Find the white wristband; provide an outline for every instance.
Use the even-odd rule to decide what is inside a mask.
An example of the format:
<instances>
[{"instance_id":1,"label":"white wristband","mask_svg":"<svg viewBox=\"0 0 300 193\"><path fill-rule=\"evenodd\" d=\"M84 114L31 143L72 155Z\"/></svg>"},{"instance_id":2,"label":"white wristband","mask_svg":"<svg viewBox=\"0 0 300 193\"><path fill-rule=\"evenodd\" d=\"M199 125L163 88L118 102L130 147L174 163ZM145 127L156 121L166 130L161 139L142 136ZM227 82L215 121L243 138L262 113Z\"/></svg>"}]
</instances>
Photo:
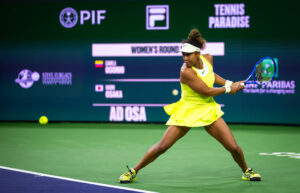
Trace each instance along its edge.
<instances>
[{"instance_id":1,"label":"white wristband","mask_svg":"<svg viewBox=\"0 0 300 193\"><path fill-rule=\"evenodd\" d=\"M232 88L228 85L225 85L224 88L226 89L225 93L230 93L231 89Z\"/></svg>"},{"instance_id":2,"label":"white wristband","mask_svg":"<svg viewBox=\"0 0 300 193\"><path fill-rule=\"evenodd\" d=\"M229 80L226 80L225 85L226 86L231 86L233 82Z\"/></svg>"}]
</instances>

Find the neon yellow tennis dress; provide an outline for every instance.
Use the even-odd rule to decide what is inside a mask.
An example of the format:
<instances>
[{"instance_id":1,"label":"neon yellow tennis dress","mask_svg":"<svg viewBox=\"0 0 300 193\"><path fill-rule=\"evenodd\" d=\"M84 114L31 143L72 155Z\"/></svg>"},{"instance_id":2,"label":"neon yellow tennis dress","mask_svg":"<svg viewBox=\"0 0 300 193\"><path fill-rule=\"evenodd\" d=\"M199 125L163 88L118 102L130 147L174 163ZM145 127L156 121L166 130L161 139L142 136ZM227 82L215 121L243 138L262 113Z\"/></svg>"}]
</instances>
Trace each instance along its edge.
<instances>
[{"instance_id":1,"label":"neon yellow tennis dress","mask_svg":"<svg viewBox=\"0 0 300 193\"><path fill-rule=\"evenodd\" d=\"M198 127L212 124L215 121L225 113L221 109L220 105L216 103L212 96L207 97L197 93L193 90L187 85L180 82L182 91L181 98L178 102L165 106L164 108L166 112L170 117L166 124L166 125L170 125L192 127ZM215 79L212 65L201 55L200 56L203 62L203 69L199 69L192 67L196 72L198 77L204 81L208 87L213 87Z\"/></svg>"}]
</instances>

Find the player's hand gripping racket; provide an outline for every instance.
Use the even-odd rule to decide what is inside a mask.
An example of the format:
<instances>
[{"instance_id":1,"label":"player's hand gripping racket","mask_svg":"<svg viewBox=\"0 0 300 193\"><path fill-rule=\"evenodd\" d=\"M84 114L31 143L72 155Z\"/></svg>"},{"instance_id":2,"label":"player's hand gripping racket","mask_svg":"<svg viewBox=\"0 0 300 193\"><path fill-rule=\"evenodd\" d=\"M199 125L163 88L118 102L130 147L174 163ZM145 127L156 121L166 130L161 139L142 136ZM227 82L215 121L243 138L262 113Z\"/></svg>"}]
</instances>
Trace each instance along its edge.
<instances>
[{"instance_id":1,"label":"player's hand gripping racket","mask_svg":"<svg viewBox=\"0 0 300 193\"><path fill-rule=\"evenodd\" d=\"M248 78L246 79L245 83L242 83L242 85L249 84L254 84L263 85L267 83L273 79L277 71L276 67L276 63L273 57L264 57L257 62Z\"/></svg>"}]
</instances>

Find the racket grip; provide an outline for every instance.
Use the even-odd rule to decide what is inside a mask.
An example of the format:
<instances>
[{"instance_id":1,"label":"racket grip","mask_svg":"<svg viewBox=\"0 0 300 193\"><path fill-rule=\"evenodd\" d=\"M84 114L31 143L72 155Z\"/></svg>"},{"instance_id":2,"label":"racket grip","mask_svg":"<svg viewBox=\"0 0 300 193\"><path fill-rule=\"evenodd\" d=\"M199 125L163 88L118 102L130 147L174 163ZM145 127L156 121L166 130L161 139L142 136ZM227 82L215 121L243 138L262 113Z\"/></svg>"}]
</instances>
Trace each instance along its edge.
<instances>
[{"instance_id":1,"label":"racket grip","mask_svg":"<svg viewBox=\"0 0 300 193\"><path fill-rule=\"evenodd\" d=\"M244 86L245 84L244 83L240 83L240 85Z\"/></svg>"}]
</instances>

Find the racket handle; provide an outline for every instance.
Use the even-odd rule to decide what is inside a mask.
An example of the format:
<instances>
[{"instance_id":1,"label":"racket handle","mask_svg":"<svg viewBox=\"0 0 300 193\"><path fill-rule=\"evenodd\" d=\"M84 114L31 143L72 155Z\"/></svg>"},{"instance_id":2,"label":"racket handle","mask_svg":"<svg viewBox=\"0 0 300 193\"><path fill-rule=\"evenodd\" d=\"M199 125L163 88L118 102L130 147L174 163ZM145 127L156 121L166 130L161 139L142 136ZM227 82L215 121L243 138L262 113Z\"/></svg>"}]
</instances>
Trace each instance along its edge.
<instances>
[{"instance_id":1,"label":"racket handle","mask_svg":"<svg viewBox=\"0 0 300 193\"><path fill-rule=\"evenodd\" d=\"M244 86L245 84L244 83L240 83L240 85Z\"/></svg>"}]
</instances>

